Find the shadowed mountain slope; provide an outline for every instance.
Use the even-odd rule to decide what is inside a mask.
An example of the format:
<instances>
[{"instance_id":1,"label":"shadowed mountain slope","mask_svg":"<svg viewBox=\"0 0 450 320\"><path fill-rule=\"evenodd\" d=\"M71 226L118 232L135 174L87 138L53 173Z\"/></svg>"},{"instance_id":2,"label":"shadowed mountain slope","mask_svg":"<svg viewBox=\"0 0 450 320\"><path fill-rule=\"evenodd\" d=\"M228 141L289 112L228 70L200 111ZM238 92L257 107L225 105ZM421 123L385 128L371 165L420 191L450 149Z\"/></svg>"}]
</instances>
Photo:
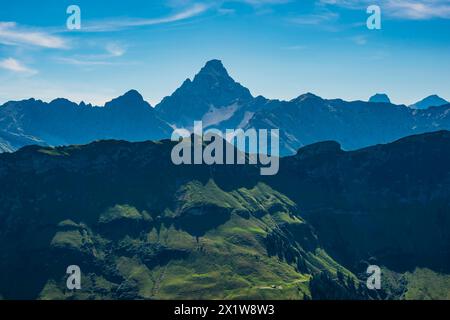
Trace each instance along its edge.
<instances>
[{"instance_id":1,"label":"shadowed mountain slope","mask_svg":"<svg viewBox=\"0 0 450 320\"><path fill-rule=\"evenodd\" d=\"M349 299L424 297L421 290L431 282L446 279L449 273L450 132L439 132L409 137L393 143L345 153L336 142L323 142L300 149L296 155L281 159L279 174L273 177L261 177L257 166L244 165L228 166L185 165L173 166L170 155L174 143L169 141L133 143L121 141L102 141L83 146L52 148L32 146L11 154L0 155L0 294L5 298L81 299L96 298L128 299L143 298L196 298ZM368 292L364 285L365 266L378 263L390 279L380 292ZM65 269L70 264L79 264L83 273L83 291L72 293L65 289ZM441 285L429 295L442 297Z\"/></svg>"}]
</instances>

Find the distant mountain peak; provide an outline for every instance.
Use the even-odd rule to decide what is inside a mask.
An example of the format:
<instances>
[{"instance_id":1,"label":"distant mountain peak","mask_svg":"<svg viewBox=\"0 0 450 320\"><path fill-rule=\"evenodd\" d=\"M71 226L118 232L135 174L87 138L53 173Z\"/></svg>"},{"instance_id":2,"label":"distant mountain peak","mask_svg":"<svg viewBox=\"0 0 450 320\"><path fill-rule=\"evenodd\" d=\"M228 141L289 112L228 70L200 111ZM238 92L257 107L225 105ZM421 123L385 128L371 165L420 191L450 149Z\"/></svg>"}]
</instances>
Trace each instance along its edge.
<instances>
[{"instance_id":1,"label":"distant mountain peak","mask_svg":"<svg viewBox=\"0 0 450 320\"><path fill-rule=\"evenodd\" d=\"M414 104L410 106L411 108L416 109L427 109L431 107L436 107L448 104L450 103L436 94L433 94Z\"/></svg>"},{"instance_id":2,"label":"distant mountain peak","mask_svg":"<svg viewBox=\"0 0 450 320\"><path fill-rule=\"evenodd\" d=\"M303 94L292 100L290 101L293 102L302 102L307 100L311 100L322 101L324 100L320 97L310 92L306 92L308 93Z\"/></svg>"},{"instance_id":3,"label":"distant mountain peak","mask_svg":"<svg viewBox=\"0 0 450 320\"><path fill-rule=\"evenodd\" d=\"M163 99L160 104L156 106L156 110L160 113L161 117L170 123L176 123L180 126L187 126L192 125L193 121L200 120L208 113L213 110L225 108L229 108L234 105L239 105L251 100L253 98L249 90L234 80L230 75L220 60L215 59L207 62L203 68L196 74L193 80L187 80L170 96Z\"/></svg>"},{"instance_id":4,"label":"distant mountain peak","mask_svg":"<svg viewBox=\"0 0 450 320\"><path fill-rule=\"evenodd\" d=\"M136 90L130 90L123 95L114 99L109 102L105 103L105 107L118 107L135 106L139 106L144 105L150 107L150 105L145 101L144 100L143 96Z\"/></svg>"},{"instance_id":5,"label":"distant mountain peak","mask_svg":"<svg viewBox=\"0 0 450 320\"><path fill-rule=\"evenodd\" d=\"M388 95L384 93L378 93L369 98L371 99L367 102L374 103L391 103L391 101Z\"/></svg>"},{"instance_id":6,"label":"distant mountain peak","mask_svg":"<svg viewBox=\"0 0 450 320\"><path fill-rule=\"evenodd\" d=\"M75 103L65 98L57 98L53 100L49 103L52 104L73 104Z\"/></svg>"},{"instance_id":7,"label":"distant mountain peak","mask_svg":"<svg viewBox=\"0 0 450 320\"><path fill-rule=\"evenodd\" d=\"M223 64L220 60L209 60L205 65L195 77L192 83L197 84L203 86L207 84L210 85L230 85L235 83L234 79L232 79L227 70Z\"/></svg>"},{"instance_id":8,"label":"distant mountain peak","mask_svg":"<svg viewBox=\"0 0 450 320\"><path fill-rule=\"evenodd\" d=\"M308 92L304 94L299 96L299 98L318 98L322 99L319 96L313 93L309 92Z\"/></svg>"},{"instance_id":9,"label":"distant mountain peak","mask_svg":"<svg viewBox=\"0 0 450 320\"><path fill-rule=\"evenodd\" d=\"M81 108L90 108L94 106L90 103L86 103L83 101L81 101L79 105Z\"/></svg>"},{"instance_id":10,"label":"distant mountain peak","mask_svg":"<svg viewBox=\"0 0 450 320\"><path fill-rule=\"evenodd\" d=\"M221 60L215 59L208 61L205 65L201 70L200 73L214 74L225 75L223 74L228 75L228 73Z\"/></svg>"},{"instance_id":11,"label":"distant mountain peak","mask_svg":"<svg viewBox=\"0 0 450 320\"><path fill-rule=\"evenodd\" d=\"M137 100L141 100L142 101L144 100L142 95L136 90L132 89L133 90L130 90L123 95L122 98Z\"/></svg>"}]
</instances>

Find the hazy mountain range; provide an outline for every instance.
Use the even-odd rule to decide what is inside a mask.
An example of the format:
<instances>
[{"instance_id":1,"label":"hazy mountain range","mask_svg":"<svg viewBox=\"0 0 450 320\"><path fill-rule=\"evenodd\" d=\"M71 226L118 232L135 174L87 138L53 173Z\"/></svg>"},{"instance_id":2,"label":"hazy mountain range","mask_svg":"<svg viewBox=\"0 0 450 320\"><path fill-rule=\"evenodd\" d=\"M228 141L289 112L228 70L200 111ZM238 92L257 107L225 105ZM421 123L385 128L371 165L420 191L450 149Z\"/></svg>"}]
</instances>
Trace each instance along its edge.
<instances>
[{"instance_id":1,"label":"hazy mountain range","mask_svg":"<svg viewBox=\"0 0 450 320\"><path fill-rule=\"evenodd\" d=\"M436 95L431 95L416 103L410 106L411 108L418 109L427 109L434 106L440 106L449 104L449 102L442 98Z\"/></svg>"},{"instance_id":2,"label":"hazy mountain range","mask_svg":"<svg viewBox=\"0 0 450 320\"><path fill-rule=\"evenodd\" d=\"M411 107L389 103L387 95L379 94L371 102L327 100L309 93L287 102L252 96L249 90L232 79L219 60L212 60L198 73L153 109L134 89L100 107L58 99L48 103L32 99L7 103L0 107L0 146L5 152L0 155L0 299L450 299L450 132L441 129L450 129L450 105L424 107L441 101L433 97ZM195 120L202 120L207 128L280 128L282 153L277 176L260 176L260 165L173 165L171 151L176 143L167 139L175 127L190 127ZM68 291L66 285L66 267L75 264L81 267L82 273L82 291ZM367 266L376 264L382 268L382 288L376 291L366 288Z\"/></svg>"},{"instance_id":3,"label":"hazy mountain range","mask_svg":"<svg viewBox=\"0 0 450 320\"><path fill-rule=\"evenodd\" d=\"M78 105L65 99L57 99L49 103L33 99L16 102L9 102L0 107L0 139L2 149L8 151L15 150L25 145L35 144L46 145L59 145L82 144L101 139L120 139L132 141L155 140L170 136L172 129L167 123L159 118L156 111L146 102L138 92L130 91L124 95L106 103L104 107L96 107L82 103Z\"/></svg>"},{"instance_id":4,"label":"hazy mountain range","mask_svg":"<svg viewBox=\"0 0 450 320\"><path fill-rule=\"evenodd\" d=\"M309 93L289 101L270 100L261 96L253 97L248 89L233 80L219 60L212 60L191 80L187 80L170 96L165 98L154 108L144 101L141 95L133 90L101 107L74 103L64 99L58 99L48 103L33 99L6 103L0 107L0 151L13 151L25 145L36 144L53 146L89 143L96 140L113 139L133 141L156 140L169 137L175 127L192 127L194 121L202 120L205 126L223 129L249 128L264 129L279 128L281 133L281 153L285 155L294 154L299 147L325 140L337 140L347 151L380 143L386 143L408 135L450 128L450 106L448 102L436 96L429 97L411 107L391 104L387 95L377 95L371 98L371 103L360 101L349 102L338 99L326 100Z\"/></svg>"},{"instance_id":5,"label":"hazy mountain range","mask_svg":"<svg viewBox=\"0 0 450 320\"><path fill-rule=\"evenodd\" d=\"M450 299L450 169L450 132L438 132L405 138L390 144L345 153L337 142L323 142L302 148L295 155L281 159L279 175L269 177L260 177L258 167L249 165L235 166L174 166L170 160L170 152L175 143L170 141L133 143L122 141L103 141L87 145L54 148L34 146L26 147L15 153L0 154L0 297L10 299L252 299ZM66 266L76 263L83 273L82 291L69 292L65 287ZM365 285L366 269L369 264L377 264L383 268L382 290L370 292Z\"/></svg>"}]
</instances>

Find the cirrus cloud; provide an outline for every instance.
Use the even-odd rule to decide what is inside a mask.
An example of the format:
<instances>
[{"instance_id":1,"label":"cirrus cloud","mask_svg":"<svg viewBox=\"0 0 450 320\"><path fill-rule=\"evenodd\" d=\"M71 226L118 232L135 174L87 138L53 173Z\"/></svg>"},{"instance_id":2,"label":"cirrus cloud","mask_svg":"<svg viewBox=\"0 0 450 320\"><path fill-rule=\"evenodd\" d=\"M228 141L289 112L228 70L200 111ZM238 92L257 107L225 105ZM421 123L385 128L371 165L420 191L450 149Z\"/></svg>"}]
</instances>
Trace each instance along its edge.
<instances>
[{"instance_id":1,"label":"cirrus cloud","mask_svg":"<svg viewBox=\"0 0 450 320\"><path fill-rule=\"evenodd\" d=\"M29 75L33 75L37 73L37 71L26 66L26 65L19 61L13 58L5 58L7 59L0 60L0 68L2 68L15 73L25 74Z\"/></svg>"},{"instance_id":2,"label":"cirrus cloud","mask_svg":"<svg viewBox=\"0 0 450 320\"><path fill-rule=\"evenodd\" d=\"M414 0L382 0L375 3L380 6L385 14L390 17L393 18L409 20L419 20L442 19L450 19L450 0L424 0L420 1ZM331 5L338 6L350 9L363 9L372 4L375 4L373 0L319 0L318 4L325 5Z\"/></svg>"},{"instance_id":3,"label":"cirrus cloud","mask_svg":"<svg viewBox=\"0 0 450 320\"><path fill-rule=\"evenodd\" d=\"M132 18L126 19L122 18L118 19L108 19L101 21L95 21L89 22L82 26L81 31L86 32L108 32L119 31L125 29L163 24L171 23L188 19L195 17L202 14L209 9L209 6L205 4L194 4L194 5L172 15L164 17L148 19L140 19Z\"/></svg>"},{"instance_id":4,"label":"cirrus cloud","mask_svg":"<svg viewBox=\"0 0 450 320\"><path fill-rule=\"evenodd\" d=\"M0 43L6 45L25 45L41 47L45 48L58 49L62 49L67 47L66 41L62 38L49 33L48 32L40 31L30 28L20 26L14 22L0 22Z\"/></svg>"}]
</instances>

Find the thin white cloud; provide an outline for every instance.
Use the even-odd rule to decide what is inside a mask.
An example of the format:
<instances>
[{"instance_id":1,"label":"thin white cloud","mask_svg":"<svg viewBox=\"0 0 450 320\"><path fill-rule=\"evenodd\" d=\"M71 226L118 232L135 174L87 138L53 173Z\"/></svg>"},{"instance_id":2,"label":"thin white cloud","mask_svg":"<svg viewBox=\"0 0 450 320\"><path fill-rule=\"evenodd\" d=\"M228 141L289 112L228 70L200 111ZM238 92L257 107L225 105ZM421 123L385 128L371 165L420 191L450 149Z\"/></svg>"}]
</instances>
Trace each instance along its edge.
<instances>
[{"instance_id":1,"label":"thin white cloud","mask_svg":"<svg viewBox=\"0 0 450 320\"><path fill-rule=\"evenodd\" d=\"M295 0L204 0L201 2L209 7L216 7L219 11L223 4L224 5L238 2L247 4L256 7L268 6L285 4L297 1ZM199 1L197 0L167 0L166 3L169 6L173 8L185 7L197 3L198 5Z\"/></svg>"},{"instance_id":2,"label":"thin white cloud","mask_svg":"<svg viewBox=\"0 0 450 320\"><path fill-rule=\"evenodd\" d=\"M241 0L244 2L253 5L257 6L266 5L270 5L285 4L290 2L293 0Z\"/></svg>"},{"instance_id":3,"label":"thin white cloud","mask_svg":"<svg viewBox=\"0 0 450 320\"><path fill-rule=\"evenodd\" d=\"M37 73L37 71L33 69L29 68L24 64L17 60L13 58L5 58L7 59L0 60L0 68L2 68L15 73L25 74L29 75L33 75Z\"/></svg>"},{"instance_id":4,"label":"thin white cloud","mask_svg":"<svg viewBox=\"0 0 450 320\"><path fill-rule=\"evenodd\" d=\"M117 64L111 60L118 58L123 56L126 52L126 48L120 44L116 42L111 42L106 44L105 49L106 52L102 54L95 54L77 55L69 57L60 57L56 58L57 62L68 64L82 66L93 66L112 65Z\"/></svg>"},{"instance_id":5,"label":"thin white cloud","mask_svg":"<svg viewBox=\"0 0 450 320\"><path fill-rule=\"evenodd\" d=\"M417 20L426 20L435 18L450 19L450 1L443 1L439 0L429 1L398 1L388 0L386 6L386 7L391 15L395 17L402 18Z\"/></svg>"},{"instance_id":6,"label":"thin white cloud","mask_svg":"<svg viewBox=\"0 0 450 320\"><path fill-rule=\"evenodd\" d=\"M305 45L294 45L290 46L282 47L283 50L290 50L294 51L303 50L307 48Z\"/></svg>"},{"instance_id":7,"label":"thin white cloud","mask_svg":"<svg viewBox=\"0 0 450 320\"><path fill-rule=\"evenodd\" d=\"M66 41L62 38L43 31L39 31L26 27L22 27L18 25L14 22L0 22L0 43L6 45L26 45L33 46L56 49L62 49L67 47Z\"/></svg>"},{"instance_id":8,"label":"thin white cloud","mask_svg":"<svg viewBox=\"0 0 450 320\"><path fill-rule=\"evenodd\" d=\"M59 57L55 59L57 60L57 61L62 63L67 64L79 66L96 66L113 65L113 62L94 60L87 60L80 57Z\"/></svg>"},{"instance_id":9,"label":"thin white cloud","mask_svg":"<svg viewBox=\"0 0 450 320\"><path fill-rule=\"evenodd\" d=\"M339 18L339 14L329 11L324 11L326 12L310 14L299 15L293 18L290 18L289 21L296 24L305 25L320 25L328 22L335 21Z\"/></svg>"},{"instance_id":10,"label":"thin white cloud","mask_svg":"<svg viewBox=\"0 0 450 320\"><path fill-rule=\"evenodd\" d=\"M117 43L110 43L106 45L106 50L111 57L118 57L122 56L126 53L126 49L124 47Z\"/></svg>"},{"instance_id":11,"label":"thin white cloud","mask_svg":"<svg viewBox=\"0 0 450 320\"><path fill-rule=\"evenodd\" d=\"M195 17L202 14L210 8L205 4L196 4L184 10L172 15L166 17L150 19L139 19L127 18L129 19L120 18L93 22L82 25L81 31L86 32L108 32L117 31L129 28L139 27L163 24L171 23L184 20Z\"/></svg>"},{"instance_id":12,"label":"thin white cloud","mask_svg":"<svg viewBox=\"0 0 450 320\"><path fill-rule=\"evenodd\" d=\"M398 19L411 20L449 19L450 19L450 0L424 0L420 1L412 0L379 0L376 4L380 6L382 10L382 13L389 17ZM373 0L319 0L318 3L325 6L327 5L331 5L343 7L350 9L363 9L370 5L375 4Z\"/></svg>"},{"instance_id":13,"label":"thin white cloud","mask_svg":"<svg viewBox=\"0 0 450 320\"><path fill-rule=\"evenodd\" d=\"M368 42L367 36L363 35L357 35L359 36L355 36L350 39L356 44L359 45L366 45Z\"/></svg>"}]
</instances>

